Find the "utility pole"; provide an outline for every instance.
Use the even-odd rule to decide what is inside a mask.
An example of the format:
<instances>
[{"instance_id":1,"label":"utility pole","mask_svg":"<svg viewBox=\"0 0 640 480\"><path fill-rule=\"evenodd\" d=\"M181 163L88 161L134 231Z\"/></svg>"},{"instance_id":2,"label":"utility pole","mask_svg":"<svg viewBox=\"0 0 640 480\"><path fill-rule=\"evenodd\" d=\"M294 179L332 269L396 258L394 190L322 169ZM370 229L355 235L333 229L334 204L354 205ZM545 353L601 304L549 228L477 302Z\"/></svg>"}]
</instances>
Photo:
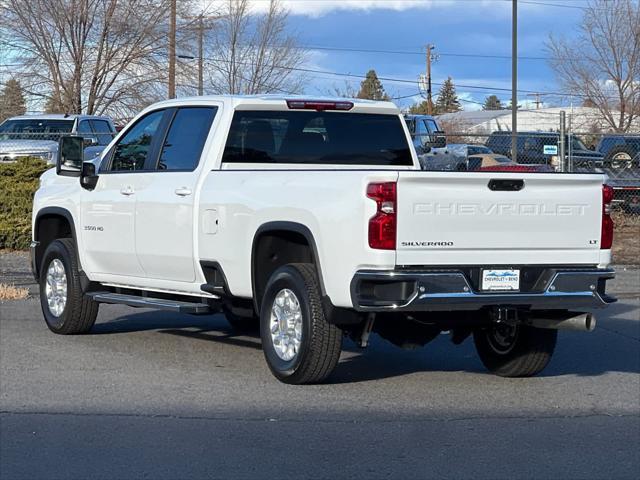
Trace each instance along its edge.
<instances>
[{"instance_id":1,"label":"utility pole","mask_svg":"<svg viewBox=\"0 0 640 480\"><path fill-rule=\"evenodd\" d=\"M566 152L566 113L563 109L561 112L560 110L559 146L558 150L559 162L560 172L572 171L572 167L567 159Z\"/></svg>"},{"instance_id":2,"label":"utility pole","mask_svg":"<svg viewBox=\"0 0 640 480\"><path fill-rule=\"evenodd\" d=\"M169 29L168 50L169 57L168 74L168 98L172 99L176 97L176 83L175 85L176 77L176 23L177 9L176 0L171 0L170 11L170 22Z\"/></svg>"},{"instance_id":3,"label":"utility pole","mask_svg":"<svg viewBox=\"0 0 640 480\"><path fill-rule=\"evenodd\" d=\"M431 116L433 113L432 90L431 65L432 56L431 52L435 47L429 43L426 47L426 68L427 90L427 113Z\"/></svg>"},{"instance_id":4,"label":"utility pole","mask_svg":"<svg viewBox=\"0 0 640 480\"><path fill-rule=\"evenodd\" d=\"M517 56L517 0L512 0L512 144L511 153L513 162L517 163L517 145L518 141L517 134Z\"/></svg>"},{"instance_id":5,"label":"utility pole","mask_svg":"<svg viewBox=\"0 0 640 480\"><path fill-rule=\"evenodd\" d=\"M536 109L539 109L541 104L543 103L540 98L542 94L540 93L530 93L532 94L527 94L527 96L531 96L535 98L534 102L532 102L536 105Z\"/></svg>"},{"instance_id":6,"label":"utility pole","mask_svg":"<svg viewBox=\"0 0 640 480\"><path fill-rule=\"evenodd\" d=\"M204 19L203 14L200 14L198 18L198 95L201 96L203 95L203 87L204 53Z\"/></svg>"}]
</instances>

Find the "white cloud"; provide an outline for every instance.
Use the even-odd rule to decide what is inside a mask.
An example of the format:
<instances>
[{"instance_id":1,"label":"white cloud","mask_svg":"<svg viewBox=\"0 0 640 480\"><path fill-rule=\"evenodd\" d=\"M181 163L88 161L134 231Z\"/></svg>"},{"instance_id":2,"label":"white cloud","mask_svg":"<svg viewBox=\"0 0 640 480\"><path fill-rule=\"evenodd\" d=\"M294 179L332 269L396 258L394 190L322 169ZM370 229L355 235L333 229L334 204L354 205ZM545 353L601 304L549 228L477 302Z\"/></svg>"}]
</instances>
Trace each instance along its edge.
<instances>
[{"instance_id":1,"label":"white cloud","mask_svg":"<svg viewBox=\"0 0 640 480\"><path fill-rule=\"evenodd\" d=\"M289 10L291 14L318 17L336 11L359 11L364 12L374 10L384 10L401 11L413 9L428 9L434 6L449 5L455 3L454 0L442 0L436 2L432 0L282 0L283 6ZM265 11L268 8L269 0L252 0L252 6L255 12Z\"/></svg>"},{"instance_id":2,"label":"white cloud","mask_svg":"<svg viewBox=\"0 0 640 480\"><path fill-rule=\"evenodd\" d=\"M426 10L434 8L444 9L454 7L461 8L465 11L483 12L490 11L494 20L505 17L511 17L511 5L505 0L281 0L282 5L292 14L313 17L319 17L337 11L369 12L375 10L403 11L410 10ZM228 0L198 0L205 11L219 11L223 10ZM252 11L259 13L268 11L270 0L250 0ZM525 9L535 11L545 11L540 6L524 4Z\"/></svg>"},{"instance_id":3,"label":"white cloud","mask_svg":"<svg viewBox=\"0 0 640 480\"><path fill-rule=\"evenodd\" d=\"M481 110L482 106L479 102L479 100L475 97L474 93L468 92L457 92L459 99L461 102L462 106L465 111L474 111Z\"/></svg>"}]
</instances>

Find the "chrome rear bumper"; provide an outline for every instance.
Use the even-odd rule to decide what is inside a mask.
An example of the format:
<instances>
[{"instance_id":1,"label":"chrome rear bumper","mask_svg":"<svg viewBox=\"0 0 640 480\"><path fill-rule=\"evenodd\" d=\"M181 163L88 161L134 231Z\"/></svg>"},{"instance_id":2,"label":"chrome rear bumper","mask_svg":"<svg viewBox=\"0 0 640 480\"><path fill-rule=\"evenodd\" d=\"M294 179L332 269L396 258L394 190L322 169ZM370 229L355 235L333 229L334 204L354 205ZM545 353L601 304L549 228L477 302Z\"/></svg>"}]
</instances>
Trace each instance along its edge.
<instances>
[{"instance_id":1,"label":"chrome rear bumper","mask_svg":"<svg viewBox=\"0 0 640 480\"><path fill-rule=\"evenodd\" d=\"M356 273L351 284L351 295L354 308L359 311L412 311L477 310L487 306L516 307L551 310L556 309L591 308L601 308L617 300L605 293L606 281L615 278L615 271L611 269L595 269L547 267L536 273L536 278L525 291L511 292L485 292L478 290L463 269L415 270L401 270L385 271L363 270Z\"/></svg>"}]
</instances>

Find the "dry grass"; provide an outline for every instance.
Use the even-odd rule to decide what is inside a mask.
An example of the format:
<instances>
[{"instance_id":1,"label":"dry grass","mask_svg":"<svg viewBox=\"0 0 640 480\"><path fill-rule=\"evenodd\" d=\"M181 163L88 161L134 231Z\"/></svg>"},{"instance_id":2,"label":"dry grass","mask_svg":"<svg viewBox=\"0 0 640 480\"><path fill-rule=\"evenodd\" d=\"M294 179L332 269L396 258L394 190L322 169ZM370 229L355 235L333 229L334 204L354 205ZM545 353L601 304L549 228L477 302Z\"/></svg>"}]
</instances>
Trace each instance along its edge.
<instances>
[{"instance_id":1,"label":"dry grass","mask_svg":"<svg viewBox=\"0 0 640 480\"><path fill-rule=\"evenodd\" d=\"M0 283L0 301L16 300L20 300L24 299L28 297L29 292L27 288L17 287L16 286L2 283Z\"/></svg>"},{"instance_id":2,"label":"dry grass","mask_svg":"<svg viewBox=\"0 0 640 480\"><path fill-rule=\"evenodd\" d=\"M613 261L618 264L631 265L640 265L640 216L627 214L620 212L613 212L612 216L614 221L615 226L613 248Z\"/></svg>"}]
</instances>

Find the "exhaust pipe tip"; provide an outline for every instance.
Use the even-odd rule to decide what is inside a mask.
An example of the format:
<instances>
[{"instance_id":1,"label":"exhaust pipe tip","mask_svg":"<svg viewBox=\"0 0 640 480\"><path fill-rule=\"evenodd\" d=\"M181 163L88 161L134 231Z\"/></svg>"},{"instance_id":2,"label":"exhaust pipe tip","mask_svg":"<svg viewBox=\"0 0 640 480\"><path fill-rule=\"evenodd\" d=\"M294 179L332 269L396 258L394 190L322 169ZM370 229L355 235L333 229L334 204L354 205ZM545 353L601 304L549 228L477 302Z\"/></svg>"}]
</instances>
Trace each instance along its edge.
<instances>
[{"instance_id":1,"label":"exhaust pipe tip","mask_svg":"<svg viewBox=\"0 0 640 480\"><path fill-rule=\"evenodd\" d=\"M529 324L534 327L539 328L562 330L569 330L591 332L595 330L596 324L596 318L594 314L590 313L584 313L575 315L564 318L552 317L530 318Z\"/></svg>"},{"instance_id":2,"label":"exhaust pipe tip","mask_svg":"<svg viewBox=\"0 0 640 480\"><path fill-rule=\"evenodd\" d=\"M591 332L595 330L596 324L596 316L590 313L587 313L585 317L585 327L586 331Z\"/></svg>"}]
</instances>

